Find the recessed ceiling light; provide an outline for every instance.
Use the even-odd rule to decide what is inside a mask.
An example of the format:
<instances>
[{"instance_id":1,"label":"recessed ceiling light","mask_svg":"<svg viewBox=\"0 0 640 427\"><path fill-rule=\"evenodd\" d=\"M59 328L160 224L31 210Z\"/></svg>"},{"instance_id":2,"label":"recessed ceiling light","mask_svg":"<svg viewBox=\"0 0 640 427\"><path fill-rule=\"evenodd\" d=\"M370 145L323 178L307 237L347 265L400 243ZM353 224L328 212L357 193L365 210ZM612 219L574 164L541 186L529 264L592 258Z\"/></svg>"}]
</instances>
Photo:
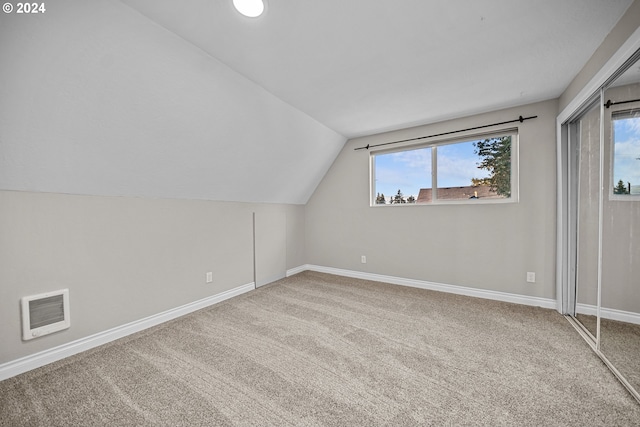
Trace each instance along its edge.
<instances>
[{"instance_id":1,"label":"recessed ceiling light","mask_svg":"<svg viewBox=\"0 0 640 427\"><path fill-rule=\"evenodd\" d=\"M233 5L239 12L245 16L254 18L260 16L263 12L265 8L263 0L233 0Z\"/></svg>"}]
</instances>

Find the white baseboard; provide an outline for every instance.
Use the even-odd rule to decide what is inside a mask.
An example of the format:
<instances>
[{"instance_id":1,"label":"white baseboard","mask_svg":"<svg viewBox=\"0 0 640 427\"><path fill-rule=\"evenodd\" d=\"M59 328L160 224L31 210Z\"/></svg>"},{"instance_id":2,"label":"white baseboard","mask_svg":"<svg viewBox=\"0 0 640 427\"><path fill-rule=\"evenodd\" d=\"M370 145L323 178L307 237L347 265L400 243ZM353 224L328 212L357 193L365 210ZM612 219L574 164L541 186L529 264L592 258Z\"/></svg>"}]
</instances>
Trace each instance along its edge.
<instances>
[{"instance_id":1,"label":"white baseboard","mask_svg":"<svg viewBox=\"0 0 640 427\"><path fill-rule=\"evenodd\" d=\"M238 295L254 290L254 282L178 307L123 325L40 352L18 359L0 365L0 381L48 364L104 344L151 327L218 303Z\"/></svg>"},{"instance_id":2,"label":"white baseboard","mask_svg":"<svg viewBox=\"0 0 640 427\"><path fill-rule=\"evenodd\" d=\"M553 309L557 309L557 303L555 299L536 297L467 287L437 283L413 279L409 279L363 272L307 264L287 271L287 277L306 270L338 275L342 276L388 283L455 294L481 298L526 305Z\"/></svg>"},{"instance_id":3,"label":"white baseboard","mask_svg":"<svg viewBox=\"0 0 640 427\"><path fill-rule=\"evenodd\" d=\"M602 307L601 310L601 318L619 321L629 323L636 324L640 324L640 313L637 313L614 309L606 308ZM596 316L597 314L597 307L593 305L583 304L578 303L576 306L576 314L582 314Z\"/></svg>"},{"instance_id":4,"label":"white baseboard","mask_svg":"<svg viewBox=\"0 0 640 427\"><path fill-rule=\"evenodd\" d=\"M286 277L287 277L300 273L304 271L309 270L309 265L307 264L305 265L299 266L292 269L287 270L286 273Z\"/></svg>"}]
</instances>

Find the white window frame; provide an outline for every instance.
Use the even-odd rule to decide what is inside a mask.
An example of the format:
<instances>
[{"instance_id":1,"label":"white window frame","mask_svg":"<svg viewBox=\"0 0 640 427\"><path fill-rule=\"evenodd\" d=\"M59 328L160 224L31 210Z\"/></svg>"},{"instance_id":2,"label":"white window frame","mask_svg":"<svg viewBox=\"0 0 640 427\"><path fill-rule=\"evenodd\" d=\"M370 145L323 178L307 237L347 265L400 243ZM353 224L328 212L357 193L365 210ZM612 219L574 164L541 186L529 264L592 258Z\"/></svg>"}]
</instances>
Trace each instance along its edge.
<instances>
[{"instance_id":1,"label":"white window frame","mask_svg":"<svg viewBox=\"0 0 640 427\"><path fill-rule=\"evenodd\" d=\"M618 108L612 107L608 116L611 135L610 141L611 140L609 156L610 159L609 164L609 181L610 183L608 193L608 197L610 201L617 201L636 202L640 201L640 195L630 195L628 194L624 195L616 194L612 191L617 183L614 180L614 163L615 151L614 116L619 115L621 116L632 111L640 112L640 104L632 103L631 106L628 105L624 107L620 106Z\"/></svg>"},{"instance_id":2,"label":"white window frame","mask_svg":"<svg viewBox=\"0 0 640 427\"><path fill-rule=\"evenodd\" d=\"M508 128L488 133L479 133L431 141L427 143L401 145L391 148L370 151L369 161L370 179L370 207L407 206L460 205L519 203L519 129L515 128ZM512 135L511 152L511 197L505 198L455 199L437 199L437 147L442 146L469 142L484 139L501 137ZM414 150L422 148L431 148L431 165L432 201L428 203L376 204L376 195L375 156Z\"/></svg>"}]
</instances>

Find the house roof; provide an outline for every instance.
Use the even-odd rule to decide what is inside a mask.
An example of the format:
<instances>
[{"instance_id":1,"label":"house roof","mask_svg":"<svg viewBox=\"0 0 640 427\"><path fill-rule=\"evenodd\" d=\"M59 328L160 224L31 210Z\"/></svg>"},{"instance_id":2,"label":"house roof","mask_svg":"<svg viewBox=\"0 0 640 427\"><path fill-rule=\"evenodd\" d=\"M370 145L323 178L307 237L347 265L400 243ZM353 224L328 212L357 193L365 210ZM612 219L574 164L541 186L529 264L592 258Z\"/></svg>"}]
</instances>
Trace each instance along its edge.
<instances>
[{"instance_id":1,"label":"house roof","mask_svg":"<svg viewBox=\"0 0 640 427\"><path fill-rule=\"evenodd\" d=\"M476 186L450 187L440 188L437 189L437 197L441 200L461 200L474 198L483 199L488 199L502 198L495 191L491 190L490 186L484 185L478 185ZM422 188L419 192L417 203L428 203L432 201L432 188Z\"/></svg>"}]
</instances>

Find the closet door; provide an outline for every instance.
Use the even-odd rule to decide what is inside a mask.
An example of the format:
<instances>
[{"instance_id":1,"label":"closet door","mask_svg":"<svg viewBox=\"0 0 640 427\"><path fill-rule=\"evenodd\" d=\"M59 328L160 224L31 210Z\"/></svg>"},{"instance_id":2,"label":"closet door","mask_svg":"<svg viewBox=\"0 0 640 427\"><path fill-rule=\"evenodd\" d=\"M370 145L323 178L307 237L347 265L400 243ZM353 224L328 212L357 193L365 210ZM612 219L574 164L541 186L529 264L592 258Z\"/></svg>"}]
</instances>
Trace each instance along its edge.
<instances>
[{"instance_id":1,"label":"closet door","mask_svg":"<svg viewBox=\"0 0 640 427\"><path fill-rule=\"evenodd\" d=\"M600 163L600 96L595 96L581 113L569 122L569 181L571 197L570 203L571 239L571 259L572 304L570 312L589 333L595 344L597 333L598 273L599 239L599 189Z\"/></svg>"},{"instance_id":2,"label":"closet door","mask_svg":"<svg viewBox=\"0 0 640 427\"><path fill-rule=\"evenodd\" d=\"M602 354L619 373L627 387L640 391L640 61L635 61L605 89L603 103L604 167L602 226L601 314L599 347Z\"/></svg>"}]
</instances>

